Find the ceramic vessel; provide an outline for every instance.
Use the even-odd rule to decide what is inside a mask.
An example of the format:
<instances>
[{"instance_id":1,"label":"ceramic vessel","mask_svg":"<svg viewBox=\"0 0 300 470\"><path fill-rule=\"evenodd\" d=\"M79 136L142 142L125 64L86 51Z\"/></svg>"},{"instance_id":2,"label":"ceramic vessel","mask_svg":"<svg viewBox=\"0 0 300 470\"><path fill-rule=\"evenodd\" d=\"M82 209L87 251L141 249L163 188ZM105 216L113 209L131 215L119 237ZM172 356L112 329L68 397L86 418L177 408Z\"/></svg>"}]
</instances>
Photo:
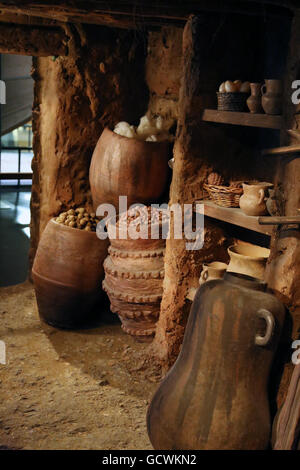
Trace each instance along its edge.
<instances>
[{"instance_id":1,"label":"ceramic vessel","mask_svg":"<svg viewBox=\"0 0 300 470\"><path fill-rule=\"evenodd\" d=\"M214 261L216 262L207 263L203 263L203 267L199 281L199 285L201 285L206 282L210 280L223 278L224 274L225 273L228 265L222 262Z\"/></svg>"},{"instance_id":2,"label":"ceramic vessel","mask_svg":"<svg viewBox=\"0 0 300 470\"><path fill-rule=\"evenodd\" d=\"M258 216L267 214L266 199L267 201L267 189L273 187L273 183L261 182L253 182L249 183L243 183L243 193L240 198L239 203L240 207L245 214L252 216Z\"/></svg>"},{"instance_id":3,"label":"ceramic vessel","mask_svg":"<svg viewBox=\"0 0 300 470\"><path fill-rule=\"evenodd\" d=\"M281 114L282 110L282 80L266 79L265 84L261 87L262 99L262 107L266 114L277 115Z\"/></svg>"},{"instance_id":4,"label":"ceramic vessel","mask_svg":"<svg viewBox=\"0 0 300 470\"><path fill-rule=\"evenodd\" d=\"M119 203L119 195L127 196L128 200L128 206L136 202L144 203L157 201L164 192L166 188L168 177L168 152L169 146L168 142L149 142L133 139L118 135L107 128L105 128L98 141L93 154L91 162L89 176L94 209L96 210L101 203L111 203L118 209Z\"/></svg>"},{"instance_id":5,"label":"ceramic vessel","mask_svg":"<svg viewBox=\"0 0 300 470\"><path fill-rule=\"evenodd\" d=\"M251 94L247 100L247 105L249 109L250 113L262 113L263 111L261 102L262 98L261 91L261 83L250 83Z\"/></svg>"},{"instance_id":6,"label":"ceramic vessel","mask_svg":"<svg viewBox=\"0 0 300 470\"><path fill-rule=\"evenodd\" d=\"M270 370L279 339L284 317L284 306L271 294L266 292L266 285L258 280L226 272L223 280L215 280L207 282L198 289L190 313L181 350L176 362L159 386L150 404L147 415L147 423L149 438L155 450L259 450L268 448L271 427L268 397L268 382Z\"/></svg>"},{"instance_id":7,"label":"ceramic vessel","mask_svg":"<svg viewBox=\"0 0 300 470\"><path fill-rule=\"evenodd\" d=\"M228 252L230 257L230 261L227 268L227 272L231 272L243 274L252 277L262 280L264 279L265 267L270 253L269 249L254 245L246 243L238 243L228 248Z\"/></svg>"},{"instance_id":8,"label":"ceramic vessel","mask_svg":"<svg viewBox=\"0 0 300 470\"><path fill-rule=\"evenodd\" d=\"M278 210L277 205L276 194L274 189L268 189L268 194L269 196L266 201L266 205L269 215L274 216L278 215Z\"/></svg>"},{"instance_id":9,"label":"ceramic vessel","mask_svg":"<svg viewBox=\"0 0 300 470\"><path fill-rule=\"evenodd\" d=\"M110 239L109 255L104 262L105 276L103 283L103 288L106 292L110 300L110 307L112 312L118 314L122 324L122 329L140 342L148 342L152 341L160 311L160 306L163 290L165 239L120 239L116 231L117 237ZM111 229L115 222L108 222L108 234L112 233Z\"/></svg>"},{"instance_id":10,"label":"ceramic vessel","mask_svg":"<svg viewBox=\"0 0 300 470\"><path fill-rule=\"evenodd\" d=\"M108 241L99 239L95 232L90 232L69 227L58 223L52 218L48 223L41 237L33 264L32 273L39 313L40 317L49 324L62 328L76 328L84 325L94 316L98 315L98 309L104 301L105 295L101 288L101 282L104 277L103 261L107 255Z\"/></svg>"}]
</instances>

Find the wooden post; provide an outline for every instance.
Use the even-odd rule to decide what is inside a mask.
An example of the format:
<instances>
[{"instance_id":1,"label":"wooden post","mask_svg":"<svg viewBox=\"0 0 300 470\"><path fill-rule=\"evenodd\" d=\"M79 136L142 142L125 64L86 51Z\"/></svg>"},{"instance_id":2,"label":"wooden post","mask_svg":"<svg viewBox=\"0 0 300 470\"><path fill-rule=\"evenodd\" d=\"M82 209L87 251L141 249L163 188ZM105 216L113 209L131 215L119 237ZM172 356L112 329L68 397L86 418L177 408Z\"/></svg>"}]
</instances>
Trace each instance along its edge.
<instances>
[{"instance_id":1,"label":"wooden post","mask_svg":"<svg viewBox=\"0 0 300 470\"><path fill-rule=\"evenodd\" d=\"M278 405L281 405L287 392L294 366L291 361L292 351L291 346L293 339L297 339L300 331L300 233L298 228L283 226L276 237L272 240L271 253L267 270L267 280L270 287L289 309L289 315L287 319L287 329L286 334L283 338L283 349L286 353L286 362L277 399ZM289 217L299 216L300 200L300 158L296 155L291 155L290 157L286 156L280 160L277 170L277 180L278 196L280 196L281 215ZM290 46L285 84L285 92L284 101L285 105L284 118L286 129L299 129L300 122L299 115L300 105L293 104L291 97L293 90L291 85L293 81L300 78L300 14L296 12L293 20L291 33ZM293 135L282 132L283 145L298 143Z\"/></svg>"}]
</instances>

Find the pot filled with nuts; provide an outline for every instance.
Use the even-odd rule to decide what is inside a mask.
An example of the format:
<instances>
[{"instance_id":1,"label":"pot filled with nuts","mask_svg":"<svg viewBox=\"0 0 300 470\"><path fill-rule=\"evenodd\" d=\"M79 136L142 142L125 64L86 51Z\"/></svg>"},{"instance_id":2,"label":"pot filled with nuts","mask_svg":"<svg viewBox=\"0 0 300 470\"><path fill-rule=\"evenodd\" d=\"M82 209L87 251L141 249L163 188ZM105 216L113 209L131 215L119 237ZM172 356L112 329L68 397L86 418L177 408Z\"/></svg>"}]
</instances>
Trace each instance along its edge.
<instances>
[{"instance_id":1,"label":"pot filled with nuts","mask_svg":"<svg viewBox=\"0 0 300 470\"><path fill-rule=\"evenodd\" d=\"M96 234L96 226L99 221L93 213L88 213L85 208L76 208L63 213L49 221L41 237L33 265L32 274L40 317L49 324L62 328L74 328L82 326L92 319L97 309L104 300L104 294L101 288L101 282L104 276L103 262L107 254L108 241L99 239Z\"/></svg>"}]
</instances>

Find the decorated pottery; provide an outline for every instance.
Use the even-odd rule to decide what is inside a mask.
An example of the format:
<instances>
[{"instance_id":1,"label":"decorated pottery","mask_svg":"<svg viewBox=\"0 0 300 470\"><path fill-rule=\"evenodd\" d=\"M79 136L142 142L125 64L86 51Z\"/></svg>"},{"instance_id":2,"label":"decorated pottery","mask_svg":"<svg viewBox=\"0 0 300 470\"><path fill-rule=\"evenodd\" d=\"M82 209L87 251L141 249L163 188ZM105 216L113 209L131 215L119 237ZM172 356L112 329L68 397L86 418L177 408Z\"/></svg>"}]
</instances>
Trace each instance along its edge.
<instances>
[{"instance_id":1,"label":"decorated pottery","mask_svg":"<svg viewBox=\"0 0 300 470\"><path fill-rule=\"evenodd\" d=\"M161 300L163 291L164 267L165 239L152 239L149 235L148 239L132 239L127 236L124 240L120 235L118 222L112 220L107 223L110 240L109 255L104 262L105 278L103 282L103 287L110 300L110 310L118 315L122 323L122 329L140 342L148 342L152 340L155 333L156 323L159 317ZM116 236L112 236L114 228Z\"/></svg>"},{"instance_id":2,"label":"decorated pottery","mask_svg":"<svg viewBox=\"0 0 300 470\"><path fill-rule=\"evenodd\" d=\"M261 182L253 182L249 183L243 183L243 195L240 197L239 204L240 207L245 214L252 216L259 216L267 214L266 199L267 201L267 190L273 187L273 183Z\"/></svg>"},{"instance_id":3,"label":"decorated pottery","mask_svg":"<svg viewBox=\"0 0 300 470\"><path fill-rule=\"evenodd\" d=\"M284 318L284 308L274 295L266 292L266 285L260 280L241 275L226 272L223 279L213 280L202 285L197 292L190 313L181 350L176 362L160 384L148 408L147 419L148 435L155 450L262 450L268 448L270 437L271 423L268 396L268 381L273 358L276 351Z\"/></svg>"},{"instance_id":4,"label":"decorated pottery","mask_svg":"<svg viewBox=\"0 0 300 470\"><path fill-rule=\"evenodd\" d=\"M265 80L265 84L261 87L262 99L262 107L266 114L275 115L280 115L282 111L282 104L283 100L282 91L282 80L269 79Z\"/></svg>"},{"instance_id":5,"label":"decorated pottery","mask_svg":"<svg viewBox=\"0 0 300 470\"><path fill-rule=\"evenodd\" d=\"M89 176L94 209L96 210L101 203L108 203L113 204L117 209L119 202L119 196L127 196L128 207L135 202L145 203L150 202L156 202L165 191L168 177L168 156L169 142L149 142L126 137L120 135L106 128L105 128L98 141L93 154L91 162Z\"/></svg>"},{"instance_id":6,"label":"decorated pottery","mask_svg":"<svg viewBox=\"0 0 300 470\"><path fill-rule=\"evenodd\" d=\"M265 267L270 253L269 249L258 246L252 244L244 243L238 243L228 248L228 252L230 257L230 261L227 268L227 272L231 272L238 273L250 276L262 280L264 279Z\"/></svg>"},{"instance_id":7,"label":"decorated pottery","mask_svg":"<svg viewBox=\"0 0 300 470\"><path fill-rule=\"evenodd\" d=\"M199 281L199 285L201 285L206 282L210 280L223 278L224 274L225 273L228 265L222 262L214 261L215 262L207 263L203 263L203 267Z\"/></svg>"},{"instance_id":8,"label":"decorated pottery","mask_svg":"<svg viewBox=\"0 0 300 470\"><path fill-rule=\"evenodd\" d=\"M101 283L104 277L103 262L107 255L108 241L98 239L96 232L81 230L61 224L52 219L48 223L41 237L33 264L32 273L39 313L40 317L49 324L62 328L73 328L85 325L92 317L97 315L105 296L101 288Z\"/></svg>"}]
</instances>

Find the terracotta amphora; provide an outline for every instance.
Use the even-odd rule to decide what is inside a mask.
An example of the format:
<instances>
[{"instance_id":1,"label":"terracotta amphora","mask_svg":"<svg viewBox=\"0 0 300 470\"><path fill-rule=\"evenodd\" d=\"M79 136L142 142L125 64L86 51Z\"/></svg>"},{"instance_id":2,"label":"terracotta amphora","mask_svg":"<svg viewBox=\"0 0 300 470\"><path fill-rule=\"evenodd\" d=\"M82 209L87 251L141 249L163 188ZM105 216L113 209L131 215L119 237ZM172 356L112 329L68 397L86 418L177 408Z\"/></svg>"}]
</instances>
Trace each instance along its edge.
<instances>
[{"instance_id":1,"label":"terracotta amphora","mask_svg":"<svg viewBox=\"0 0 300 470\"><path fill-rule=\"evenodd\" d=\"M247 105L249 109L250 113L262 113L263 111L261 101L262 97L261 92L261 83L250 83L251 94L247 100Z\"/></svg>"},{"instance_id":2,"label":"terracotta amphora","mask_svg":"<svg viewBox=\"0 0 300 470\"><path fill-rule=\"evenodd\" d=\"M266 114L277 115L281 114L282 110L282 81L273 79L266 79L265 84L261 87L262 99L262 106Z\"/></svg>"},{"instance_id":3,"label":"terracotta amphora","mask_svg":"<svg viewBox=\"0 0 300 470\"><path fill-rule=\"evenodd\" d=\"M268 396L268 381L273 358L277 348L285 313L283 305L270 293L266 291L266 285L258 280L245 276L226 272L223 279L208 281L198 289L190 313L181 350L176 362L160 384L150 404L147 415L147 426L150 440L155 450L263 450L269 446L271 423Z\"/></svg>"},{"instance_id":4,"label":"terracotta amphora","mask_svg":"<svg viewBox=\"0 0 300 470\"><path fill-rule=\"evenodd\" d=\"M268 258L270 254L270 250L259 246L248 243L238 243L228 248L228 253L230 257L230 261L226 271L233 272L242 274L257 278L261 280L264 280L265 269Z\"/></svg>"},{"instance_id":5,"label":"terracotta amphora","mask_svg":"<svg viewBox=\"0 0 300 470\"><path fill-rule=\"evenodd\" d=\"M265 182L252 182L248 183L243 183L243 194L240 198L239 203L240 207L245 214L252 216L259 216L267 214L266 199L267 201L267 189L272 188L274 184Z\"/></svg>"},{"instance_id":6,"label":"terracotta amphora","mask_svg":"<svg viewBox=\"0 0 300 470\"><path fill-rule=\"evenodd\" d=\"M203 263L203 267L199 281L199 285L201 285L206 282L210 280L223 278L224 274L225 273L227 268L227 264L222 262L214 261L215 262L207 263Z\"/></svg>"}]
</instances>

